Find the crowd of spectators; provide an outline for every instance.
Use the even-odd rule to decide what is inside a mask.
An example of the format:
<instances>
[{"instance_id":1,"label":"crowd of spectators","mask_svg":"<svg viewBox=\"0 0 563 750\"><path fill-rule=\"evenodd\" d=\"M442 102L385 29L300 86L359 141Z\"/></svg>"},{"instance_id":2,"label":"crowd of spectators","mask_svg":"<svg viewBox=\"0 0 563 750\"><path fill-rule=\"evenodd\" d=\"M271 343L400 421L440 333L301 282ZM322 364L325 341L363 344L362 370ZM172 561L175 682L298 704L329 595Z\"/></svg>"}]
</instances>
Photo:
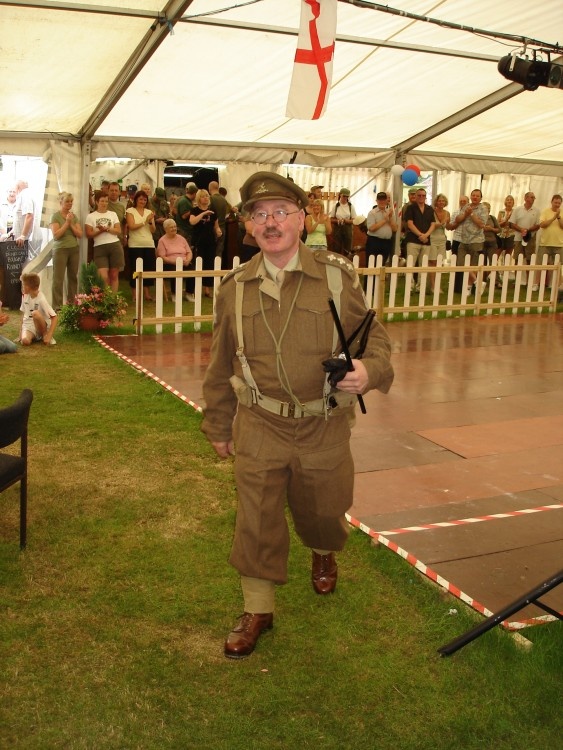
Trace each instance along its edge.
<instances>
[{"instance_id":1,"label":"crowd of spectators","mask_svg":"<svg viewBox=\"0 0 563 750\"><path fill-rule=\"evenodd\" d=\"M204 270L211 270L218 255L226 265L236 254L246 263L258 250L250 217L242 211L241 204L232 205L227 199L227 191L216 181L209 182L208 189L199 189L193 181L187 184L183 195L179 196L160 187L151 189L150 184L132 185L125 192L119 183L103 180L98 190L90 190L90 212L82 225L73 209L73 196L67 192L60 193L60 208L51 216L50 227L54 239L52 300L55 311L62 306L65 277L67 299L72 300L77 291L79 241L84 231L90 243L89 253L107 284L117 291L120 273L125 270L135 296L134 272L137 258L142 258L144 270L155 270L155 258L160 255L169 265L180 252L185 268L194 269L196 257L202 257ZM378 191L375 203L366 218L358 215L352 203L351 191L346 186L339 190L333 205L329 207L322 185L313 185L308 193L303 241L313 250L331 250L351 258L354 226L360 224L366 233L365 258L381 256L383 264L389 264L397 246L409 265L419 266L425 255L430 268L454 255L459 266L468 254L472 265L477 265L481 253L490 265L495 255L503 261L506 256L522 256L528 264L534 254L538 262L553 262L554 256L563 254L563 225L561 217L561 195L554 195L549 206L542 211L535 206L535 194L529 190L518 207L512 195L505 196L503 208L495 216L479 188L459 197L456 209L448 210L448 198L443 194L436 195L430 206L425 189L421 184L409 189L407 201L398 212L389 193ZM7 194L0 207L0 240L12 239L20 245L27 241L31 258L41 249L34 242L38 227L34 203L27 182L19 181ZM486 287L486 278L477 290L475 274L469 273L469 293L481 295ZM195 280L188 279L184 295L188 301L194 302ZM204 276L204 295L212 296L213 278ZM144 280L144 297L150 302L153 281ZM429 274L428 293L434 292L434 274ZM186 246L181 251L175 246L181 237ZM233 223L239 229L233 233L227 231ZM538 290L538 276L534 280L533 289ZM456 291L460 293L459 281L456 277ZM416 273L412 284L418 289ZM231 248L233 235L236 249Z\"/></svg>"}]
</instances>

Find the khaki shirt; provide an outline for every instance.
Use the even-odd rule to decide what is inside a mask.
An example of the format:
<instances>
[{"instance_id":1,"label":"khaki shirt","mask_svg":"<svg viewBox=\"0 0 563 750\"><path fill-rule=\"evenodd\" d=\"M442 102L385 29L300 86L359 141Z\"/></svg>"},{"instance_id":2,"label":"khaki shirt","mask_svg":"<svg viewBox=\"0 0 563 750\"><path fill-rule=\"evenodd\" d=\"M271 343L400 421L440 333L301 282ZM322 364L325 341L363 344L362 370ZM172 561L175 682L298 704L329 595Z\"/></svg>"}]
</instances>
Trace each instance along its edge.
<instances>
[{"instance_id":1,"label":"khaki shirt","mask_svg":"<svg viewBox=\"0 0 563 750\"><path fill-rule=\"evenodd\" d=\"M113 211L118 217L120 224L123 224L125 221L126 208L125 204L124 204L119 201L113 202L108 200L108 210Z\"/></svg>"},{"instance_id":2,"label":"khaki shirt","mask_svg":"<svg viewBox=\"0 0 563 750\"><path fill-rule=\"evenodd\" d=\"M342 256L324 251L313 252L300 242L298 269L286 271L280 291L266 272L261 252L224 278L216 298L216 316L210 362L203 383L205 405L202 429L212 442L230 441L237 401L229 380L233 374L243 378L242 368L236 355L238 345L235 311L235 279L245 285L242 311L245 354L255 381L262 394L283 401L290 400L280 380L274 337L278 340L284 370L290 382L290 389L302 403L322 398L325 379L322 361L332 356L334 325L328 302L331 295L326 274L326 265L337 265L342 271L341 320L345 335L349 337L361 323L367 311L365 299L355 269ZM376 388L387 393L393 380L393 371L390 361L390 340L383 327L374 320L363 359L369 378L369 389Z\"/></svg>"}]
</instances>

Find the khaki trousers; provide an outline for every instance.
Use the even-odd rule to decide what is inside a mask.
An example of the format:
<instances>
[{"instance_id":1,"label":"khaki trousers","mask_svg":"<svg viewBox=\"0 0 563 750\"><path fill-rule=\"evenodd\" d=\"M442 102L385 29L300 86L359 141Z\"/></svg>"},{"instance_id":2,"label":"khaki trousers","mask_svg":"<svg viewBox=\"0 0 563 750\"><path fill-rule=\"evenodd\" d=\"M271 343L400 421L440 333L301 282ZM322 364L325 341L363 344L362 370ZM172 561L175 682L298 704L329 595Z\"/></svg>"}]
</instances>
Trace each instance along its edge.
<instances>
[{"instance_id":1,"label":"khaki trousers","mask_svg":"<svg viewBox=\"0 0 563 750\"><path fill-rule=\"evenodd\" d=\"M266 412L257 406L250 408L239 406L234 425L235 456L235 476L238 493L238 510L230 562L244 576L268 580L281 584L287 582L287 561L289 549L289 533L284 506L289 506L296 532L306 546L312 548L337 551L343 548L349 532L344 513L352 506L354 469L349 443L350 429L346 413L331 417L284 418Z\"/></svg>"},{"instance_id":2,"label":"khaki trousers","mask_svg":"<svg viewBox=\"0 0 563 750\"><path fill-rule=\"evenodd\" d=\"M460 243L458 250L458 258L461 265L463 265L465 261L465 257L468 253L470 256L470 261L471 265L478 265L479 255L484 252L484 242L477 242L475 243Z\"/></svg>"},{"instance_id":3,"label":"khaki trousers","mask_svg":"<svg viewBox=\"0 0 563 750\"><path fill-rule=\"evenodd\" d=\"M67 276L67 301L73 303L77 291L79 264L79 246L72 248L60 248L53 252L53 258L52 306L56 310L62 306L63 302L63 292L65 273Z\"/></svg>"},{"instance_id":4,"label":"khaki trousers","mask_svg":"<svg viewBox=\"0 0 563 750\"><path fill-rule=\"evenodd\" d=\"M513 256L516 262L520 254L524 255L525 260L529 265L531 258L532 254L536 253L536 235L534 234L532 238L528 242L524 247L522 241L514 241L514 247Z\"/></svg>"}]
</instances>

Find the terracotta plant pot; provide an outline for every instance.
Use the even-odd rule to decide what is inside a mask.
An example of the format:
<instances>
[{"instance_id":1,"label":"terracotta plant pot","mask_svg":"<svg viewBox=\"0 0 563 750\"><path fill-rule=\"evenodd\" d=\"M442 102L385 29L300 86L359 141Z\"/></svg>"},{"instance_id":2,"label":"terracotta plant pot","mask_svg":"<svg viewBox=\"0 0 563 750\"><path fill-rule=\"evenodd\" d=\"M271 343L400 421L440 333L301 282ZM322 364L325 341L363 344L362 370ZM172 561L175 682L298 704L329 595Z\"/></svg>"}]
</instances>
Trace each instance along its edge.
<instances>
[{"instance_id":1,"label":"terracotta plant pot","mask_svg":"<svg viewBox=\"0 0 563 750\"><path fill-rule=\"evenodd\" d=\"M95 331L99 329L99 320L97 316L93 314L83 314L80 318L80 329L86 331Z\"/></svg>"}]
</instances>

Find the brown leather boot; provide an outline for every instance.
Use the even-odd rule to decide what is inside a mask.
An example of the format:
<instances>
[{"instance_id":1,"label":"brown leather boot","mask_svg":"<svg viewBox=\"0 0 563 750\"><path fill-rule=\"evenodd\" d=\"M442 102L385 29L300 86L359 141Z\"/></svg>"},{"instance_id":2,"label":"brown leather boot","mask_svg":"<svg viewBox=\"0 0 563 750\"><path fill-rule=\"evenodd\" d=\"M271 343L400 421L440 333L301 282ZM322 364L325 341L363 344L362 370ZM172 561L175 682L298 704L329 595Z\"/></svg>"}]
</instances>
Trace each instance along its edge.
<instances>
[{"instance_id":1,"label":"brown leather boot","mask_svg":"<svg viewBox=\"0 0 563 750\"><path fill-rule=\"evenodd\" d=\"M227 637L224 648L224 652L226 657L235 659L247 657L252 653L260 636L266 630L273 628L273 613L251 613L245 612L239 619L236 624Z\"/></svg>"},{"instance_id":2,"label":"brown leather boot","mask_svg":"<svg viewBox=\"0 0 563 750\"><path fill-rule=\"evenodd\" d=\"M312 581L313 587L316 593L322 595L333 593L336 587L337 577L337 563L333 552L325 555L321 555L313 551L312 554Z\"/></svg>"}]
</instances>

